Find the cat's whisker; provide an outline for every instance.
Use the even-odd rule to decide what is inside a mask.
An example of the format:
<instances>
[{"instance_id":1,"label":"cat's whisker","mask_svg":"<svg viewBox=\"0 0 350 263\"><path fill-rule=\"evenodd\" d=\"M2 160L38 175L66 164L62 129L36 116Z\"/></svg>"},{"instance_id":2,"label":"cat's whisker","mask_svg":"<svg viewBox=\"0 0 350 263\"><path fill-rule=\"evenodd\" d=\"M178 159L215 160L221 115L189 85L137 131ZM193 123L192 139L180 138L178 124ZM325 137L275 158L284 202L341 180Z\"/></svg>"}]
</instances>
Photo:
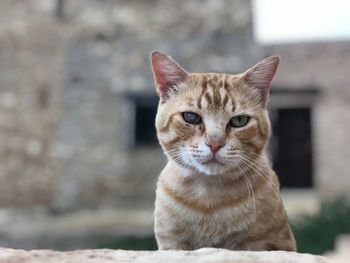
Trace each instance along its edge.
<instances>
[{"instance_id":1,"label":"cat's whisker","mask_svg":"<svg viewBox=\"0 0 350 263\"><path fill-rule=\"evenodd\" d=\"M248 156L244 155L240 155L244 158L250 163L253 165L260 171L264 174L266 173L260 169L262 168L259 167L265 167L266 165L265 158L264 160L262 156L259 156L262 158L252 158Z\"/></svg>"},{"instance_id":2,"label":"cat's whisker","mask_svg":"<svg viewBox=\"0 0 350 263\"><path fill-rule=\"evenodd\" d=\"M168 153L177 152L181 151L182 150L187 148L185 146L181 146L183 147L179 147L174 149L167 150Z\"/></svg>"},{"instance_id":3,"label":"cat's whisker","mask_svg":"<svg viewBox=\"0 0 350 263\"><path fill-rule=\"evenodd\" d=\"M257 163L257 164L266 165L267 161L266 156L265 156L251 152L247 151L245 153L244 151L242 155L246 156L245 157L250 159Z\"/></svg>"},{"instance_id":4,"label":"cat's whisker","mask_svg":"<svg viewBox=\"0 0 350 263\"><path fill-rule=\"evenodd\" d=\"M253 159L246 157L248 156L240 155L241 158L243 158L250 163L261 172L264 173L265 173L259 166L254 163Z\"/></svg>"},{"instance_id":5,"label":"cat's whisker","mask_svg":"<svg viewBox=\"0 0 350 263\"><path fill-rule=\"evenodd\" d=\"M185 163L182 157L183 156L177 155L179 156L175 156L173 157L174 161L178 162L179 164L185 166Z\"/></svg>"},{"instance_id":6,"label":"cat's whisker","mask_svg":"<svg viewBox=\"0 0 350 263\"><path fill-rule=\"evenodd\" d=\"M264 157L262 154L258 154L254 152L245 150L246 151L239 150L242 152L250 154L261 158L265 158Z\"/></svg>"},{"instance_id":7,"label":"cat's whisker","mask_svg":"<svg viewBox=\"0 0 350 263\"><path fill-rule=\"evenodd\" d=\"M242 162L249 166L249 168L253 169L259 177L263 179L270 187L275 186L274 182L266 176L264 171L263 171L253 163L253 162L246 158L242 156L238 156L240 157Z\"/></svg>"},{"instance_id":8,"label":"cat's whisker","mask_svg":"<svg viewBox=\"0 0 350 263\"><path fill-rule=\"evenodd\" d=\"M238 169L243 177L245 181L247 187L249 198L248 196L249 200L252 198L253 198L253 202L254 214L255 222L256 220L256 201L254 191L254 190L250 182L249 178L243 170L239 165L236 165L236 163L235 159L233 163L232 163L234 167Z\"/></svg>"},{"instance_id":9,"label":"cat's whisker","mask_svg":"<svg viewBox=\"0 0 350 263\"><path fill-rule=\"evenodd\" d=\"M256 222L256 201L255 197L254 190L251 184L248 176L244 173L243 172L243 177L245 180L248 186L248 191L251 191L253 199L254 217ZM250 192L249 195L250 197Z\"/></svg>"},{"instance_id":10,"label":"cat's whisker","mask_svg":"<svg viewBox=\"0 0 350 263\"><path fill-rule=\"evenodd\" d=\"M265 176L264 174L263 174L254 167L251 166L249 162L248 164L246 161L240 160L251 169L253 169L257 175L261 178L270 186L273 184L272 181L268 180Z\"/></svg>"},{"instance_id":11,"label":"cat's whisker","mask_svg":"<svg viewBox=\"0 0 350 263\"><path fill-rule=\"evenodd\" d=\"M182 166L184 166L184 167L188 166L185 162L181 153L182 152L177 152L172 154L171 155L172 159L176 162Z\"/></svg>"},{"instance_id":12,"label":"cat's whisker","mask_svg":"<svg viewBox=\"0 0 350 263\"><path fill-rule=\"evenodd\" d=\"M237 149L239 150L229 151L227 152L231 154L234 153L236 153L238 155L244 155L249 154L247 155L252 155L260 159L265 160L265 156L261 155L263 154L258 154L251 151L245 150L241 150Z\"/></svg>"},{"instance_id":13,"label":"cat's whisker","mask_svg":"<svg viewBox=\"0 0 350 263\"><path fill-rule=\"evenodd\" d=\"M240 161L243 165L245 167L249 170L252 170L260 176L262 175L260 171L258 170L253 166L252 166L250 162L249 162L241 156L237 157L241 160Z\"/></svg>"},{"instance_id":14,"label":"cat's whisker","mask_svg":"<svg viewBox=\"0 0 350 263\"><path fill-rule=\"evenodd\" d=\"M185 147L179 147L176 152L171 154L172 158L184 168L188 168L191 167L189 163L188 165L188 161L190 164L192 161L191 155L188 153L188 149ZM187 163L184 161L187 160Z\"/></svg>"}]
</instances>

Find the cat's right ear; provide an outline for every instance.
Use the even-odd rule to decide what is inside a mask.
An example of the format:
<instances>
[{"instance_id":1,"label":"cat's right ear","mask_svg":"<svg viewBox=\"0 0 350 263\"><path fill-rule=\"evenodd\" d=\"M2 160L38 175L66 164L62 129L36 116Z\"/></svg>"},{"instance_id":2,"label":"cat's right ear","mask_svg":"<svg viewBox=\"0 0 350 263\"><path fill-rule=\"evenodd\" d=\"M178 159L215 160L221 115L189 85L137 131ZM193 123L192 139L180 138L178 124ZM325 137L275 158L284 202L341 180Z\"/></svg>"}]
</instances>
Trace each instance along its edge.
<instances>
[{"instance_id":1,"label":"cat's right ear","mask_svg":"<svg viewBox=\"0 0 350 263\"><path fill-rule=\"evenodd\" d=\"M271 83L274 77L278 67L280 60L279 56L271 56L264 59L248 70L243 75L246 82L247 83L256 90L258 90L259 98L264 107L266 107L267 102L270 92Z\"/></svg>"},{"instance_id":2,"label":"cat's right ear","mask_svg":"<svg viewBox=\"0 0 350 263\"><path fill-rule=\"evenodd\" d=\"M186 80L188 73L169 56L166 55L157 51L151 52L151 62L153 74L155 82L156 88L157 93L163 102L164 101L169 98L170 95L175 93L178 89L181 83L182 83Z\"/></svg>"}]
</instances>

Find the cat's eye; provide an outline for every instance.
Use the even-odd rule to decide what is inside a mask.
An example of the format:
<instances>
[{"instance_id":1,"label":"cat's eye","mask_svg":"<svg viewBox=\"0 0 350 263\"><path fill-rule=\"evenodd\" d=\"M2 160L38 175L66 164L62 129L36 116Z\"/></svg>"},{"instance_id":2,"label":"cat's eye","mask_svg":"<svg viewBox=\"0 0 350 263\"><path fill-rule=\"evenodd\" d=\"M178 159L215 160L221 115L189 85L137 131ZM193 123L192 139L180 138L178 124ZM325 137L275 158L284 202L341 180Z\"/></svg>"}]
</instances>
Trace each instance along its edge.
<instances>
[{"instance_id":1,"label":"cat's eye","mask_svg":"<svg viewBox=\"0 0 350 263\"><path fill-rule=\"evenodd\" d=\"M230 126L237 128L245 126L249 123L250 119L250 117L245 115L240 115L242 116L236 116L232 118L231 119L229 123Z\"/></svg>"},{"instance_id":2,"label":"cat's eye","mask_svg":"<svg viewBox=\"0 0 350 263\"><path fill-rule=\"evenodd\" d=\"M183 118L187 123L196 125L201 123L202 121L201 117L197 114L193 112L183 112L182 115Z\"/></svg>"}]
</instances>

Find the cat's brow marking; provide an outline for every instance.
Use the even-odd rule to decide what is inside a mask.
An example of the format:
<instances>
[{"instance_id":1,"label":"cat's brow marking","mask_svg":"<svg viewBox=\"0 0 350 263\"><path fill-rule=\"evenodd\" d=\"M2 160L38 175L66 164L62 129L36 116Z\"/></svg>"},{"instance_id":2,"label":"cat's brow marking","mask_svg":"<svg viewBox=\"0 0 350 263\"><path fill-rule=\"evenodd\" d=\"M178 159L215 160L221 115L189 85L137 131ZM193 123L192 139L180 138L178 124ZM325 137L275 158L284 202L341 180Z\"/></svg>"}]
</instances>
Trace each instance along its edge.
<instances>
[{"instance_id":1,"label":"cat's brow marking","mask_svg":"<svg viewBox=\"0 0 350 263\"><path fill-rule=\"evenodd\" d=\"M203 109L202 108L201 100L203 96L207 89L207 78L203 73L203 75L200 82L201 92L199 97L197 101L197 106L199 109Z\"/></svg>"},{"instance_id":2,"label":"cat's brow marking","mask_svg":"<svg viewBox=\"0 0 350 263\"><path fill-rule=\"evenodd\" d=\"M224 110L228 111L235 111L236 107L234 101L232 97L233 94L232 89L234 88L230 83L226 74L213 74L215 73L202 76L201 82L201 92L198 98L197 103L197 107L200 109L206 109L210 111L220 111Z\"/></svg>"}]
</instances>

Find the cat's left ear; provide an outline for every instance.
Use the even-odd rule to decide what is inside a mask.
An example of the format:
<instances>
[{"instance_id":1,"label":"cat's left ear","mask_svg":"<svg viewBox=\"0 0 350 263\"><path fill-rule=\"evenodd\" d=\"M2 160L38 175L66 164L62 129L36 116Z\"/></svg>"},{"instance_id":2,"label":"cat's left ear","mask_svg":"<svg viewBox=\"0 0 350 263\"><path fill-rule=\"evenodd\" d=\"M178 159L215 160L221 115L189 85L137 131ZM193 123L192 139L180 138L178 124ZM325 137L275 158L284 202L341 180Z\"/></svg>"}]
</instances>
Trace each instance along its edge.
<instances>
[{"instance_id":1,"label":"cat's left ear","mask_svg":"<svg viewBox=\"0 0 350 263\"><path fill-rule=\"evenodd\" d=\"M169 56L166 55L157 51L151 52L151 62L156 88L157 93L161 100L165 101L170 95L175 93L180 85L182 83L186 80L188 73Z\"/></svg>"},{"instance_id":2,"label":"cat's left ear","mask_svg":"<svg viewBox=\"0 0 350 263\"><path fill-rule=\"evenodd\" d=\"M248 85L254 88L258 91L260 98L259 98L264 107L266 107L267 102L270 92L271 83L274 77L278 67L280 60L279 56L271 56L264 59L251 68L246 71L243 75L245 80Z\"/></svg>"}]
</instances>

